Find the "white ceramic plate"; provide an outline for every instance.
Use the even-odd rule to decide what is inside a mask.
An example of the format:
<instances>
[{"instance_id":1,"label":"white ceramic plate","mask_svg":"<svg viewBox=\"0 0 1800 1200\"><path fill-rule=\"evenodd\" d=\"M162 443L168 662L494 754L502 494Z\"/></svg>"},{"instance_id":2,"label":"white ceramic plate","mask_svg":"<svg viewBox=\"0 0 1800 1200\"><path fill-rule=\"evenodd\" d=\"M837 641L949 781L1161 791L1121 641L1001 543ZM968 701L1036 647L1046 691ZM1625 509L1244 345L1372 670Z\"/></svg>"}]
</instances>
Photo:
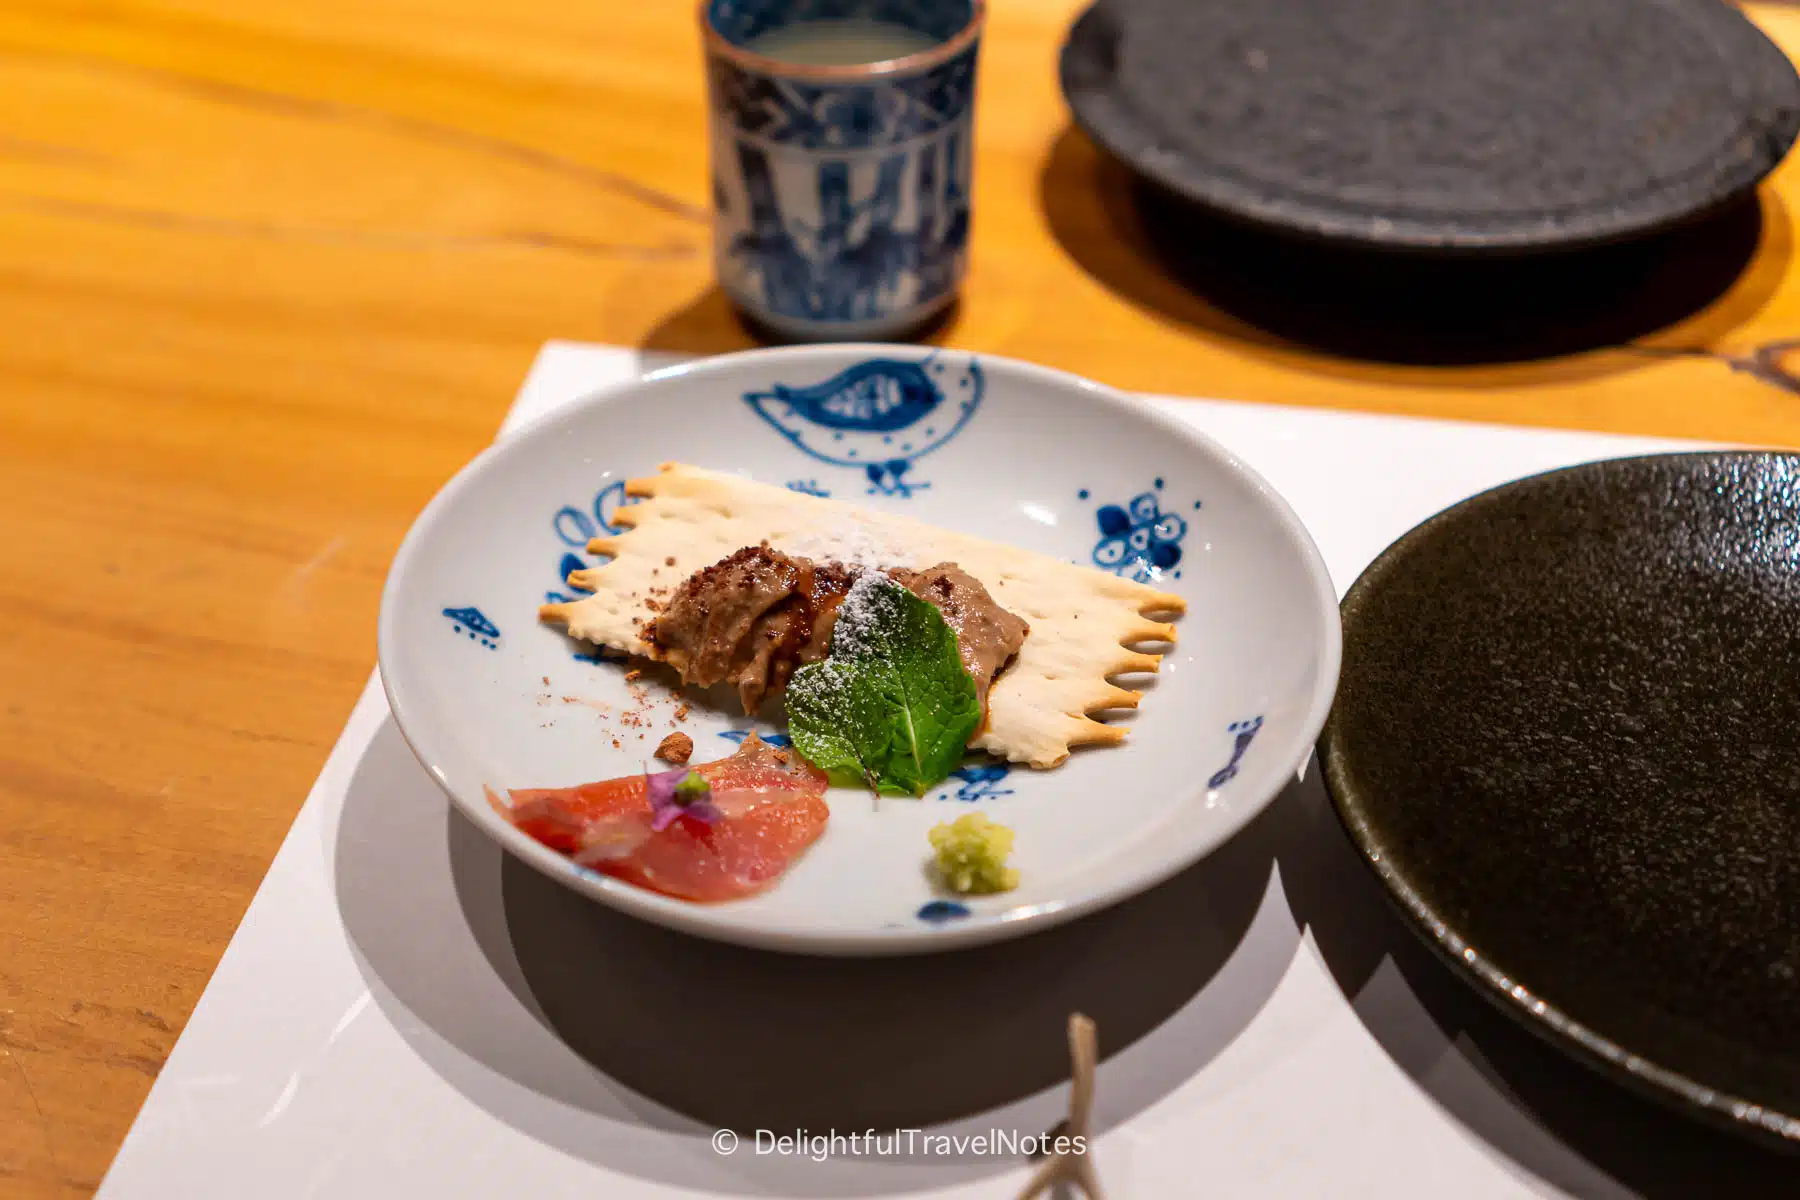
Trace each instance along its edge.
<instances>
[{"instance_id":1,"label":"white ceramic plate","mask_svg":"<svg viewBox=\"0 0 1800 1200\"><path fill-rule=\"evenodd\" d=\"M789 951L866 955L926 952L1019 936L1123 900L1172 876L1229 838L1286 785L1309 753L1330 706L1339 668L1340 630L1335 593L1314 543L1284 500L1222 447L1113 390L1035 365L947 350L867 345L753 351L666 370L558 412L484 451L429 504L402 545L387 581L379 627L380 669L396 721L417 756L466 815L509 851L570 887L638 917L705 937ZM810 490L1154 582L1188 598L1179 638L1117 748L1080 750L1056 770L973 768L916 802L833 788L826 833L774 888L752 899L712 906L671 899L581 868L513 829L484 802L484 788L564 786L643 771L658 740L677 726L695 738L695 762L728 755L751 723L737 712L695 706L681 723L664 688L626 681L624 668L537 621L535 611L587 557L587 538L609 525L626 478L648 474L670 458ZM961 900L935 893L926 870L930 826L978 809L1013 828L1021 887L1002 896ZM824 428L804 415L859 386L922 400L916 421L887 433Z\"/></svg>"}]
</instances>

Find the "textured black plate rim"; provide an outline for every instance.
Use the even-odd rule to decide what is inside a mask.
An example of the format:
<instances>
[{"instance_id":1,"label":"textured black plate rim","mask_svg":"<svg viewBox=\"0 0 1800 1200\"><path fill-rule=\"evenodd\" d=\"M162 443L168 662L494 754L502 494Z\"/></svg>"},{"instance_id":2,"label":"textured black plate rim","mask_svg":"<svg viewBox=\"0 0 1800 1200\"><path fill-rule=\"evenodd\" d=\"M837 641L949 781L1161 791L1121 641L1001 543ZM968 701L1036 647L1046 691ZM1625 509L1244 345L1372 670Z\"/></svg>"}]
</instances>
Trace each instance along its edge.
<instances>
[{"instance_id":1,"label":"textured black plate rim","mask_svg":"<svg viewBox=\"0 0 1800 1200\"><path fill-rule=\"evenodd\" d=\"M1104 0L1095 0L1073 23L1059 54L1059 84L1077 125L1095 142L1139 175L1191 203L1250 227L1331 244L1385 251L1497 257L1594 248L1692 224L1740 200L1777 167L1800 136L1800 75L1785 54L1742 14L1721 2L1718 17L1741 21L1760 48L1759 61L1731 60L1747 79L1763 71L1756 90L1774 104L1782 101L1772 93L1785 90L1787 107L1778 126L1762 132L1744 128L1738 142L1766 143L1766 155L1741 155L1719 173L1721 181L1699 202L1643 206L1633 219L1618 219L1618 198L1580 210L1571 219L1545 217L1540 224L1522 217L1472 232L1466 227L1478 217L1415 214L1387 217L1371 211L1289 196L1278 199L1284 218L1268 214L1269 200L1256 188L1214 168L1193 168L1184 157L1160 149L1153 128L1115 88L1114 45L1118 32ZM1653 185L1667 194L1692 195L1691 179Z\"/></svg>"},{"instance_id":2,"label":"textured black plate rim","mask_svg":"<svg viewBox=\"0 0 1800 1200\"><path fill-rule=\"evenodd\" d=\"M1520 982L1511 978L1460 936L1383 856L1381 840L1369 828L1354 790L1344 778L1335 747L1337 727L1334 711L1317 746L1331 804L1358 851L1420 938L1503 1012L1552 1045L1648 1097L1790 1152L1800 1150L1800 1118L1719 1090L1640 1056L1538 997ZM1553 478L1643 461L1708 463L1736 459L1800 459L1800 455L1776 451L1730 450L1641 455L1581 464L1527 476L1470 497L1422 522L1385 549L1355 581L1340 604L1345 644L1352 639L1359 606L1375 586L1437 528L1457 522Z\"/></svg>"}]
</instances>

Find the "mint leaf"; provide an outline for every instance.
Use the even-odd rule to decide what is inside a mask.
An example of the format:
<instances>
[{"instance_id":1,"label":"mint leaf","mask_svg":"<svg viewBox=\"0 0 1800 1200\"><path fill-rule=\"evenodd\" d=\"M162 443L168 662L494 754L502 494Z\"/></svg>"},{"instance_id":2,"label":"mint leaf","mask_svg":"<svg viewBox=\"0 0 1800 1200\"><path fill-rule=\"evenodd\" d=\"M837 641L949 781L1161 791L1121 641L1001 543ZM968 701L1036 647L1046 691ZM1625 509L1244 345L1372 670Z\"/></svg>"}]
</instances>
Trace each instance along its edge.
<instances>
[{"instance_id":1,"label":"mint leaf","mask_svg":"<svg viewBox=\"0 0 1800 1200\"><path fill-rule=\"evenodd\" d=\"M955 635L935 606L884 577L871 591L862 611L853 612L848 622L840 615L841 638L834 632L833 656L843 650L853 663L884 668L877 673L891 716L891 735L885 758L876 773L915 795L922 795L956 769L981 715L974 682L962 663Z\"/></svg>"},{"instance_id":2,"label":"mint leaf","mask_svg":"<svg viewBox=\"0 0 1800 1200\"><path fill-rule=\"evenodd\" d=\"M842 785L864 784L879 791L879 781L863 764L885 758L887 719L878 690L868 687L856 669L843 661L829 660L800 668L789 680L786 698L789 733L794 747L801 755Z\"/></svg>"},{"instance_id":3,"label":"mint leaf","mask_svg":"<svg viewBox=\"0 0 1800 1200\"><path fill-rule=\"evenodd\" d=\"M882 793L921 796L956 769L982 714L974 683L962 663L955 635L936 608L878 572L869 572L859 579L839 609L829 659L798 670L788 685L787 701L790 732L799 753L834 777L855 777Z\"/></svg>"}]
</instances>

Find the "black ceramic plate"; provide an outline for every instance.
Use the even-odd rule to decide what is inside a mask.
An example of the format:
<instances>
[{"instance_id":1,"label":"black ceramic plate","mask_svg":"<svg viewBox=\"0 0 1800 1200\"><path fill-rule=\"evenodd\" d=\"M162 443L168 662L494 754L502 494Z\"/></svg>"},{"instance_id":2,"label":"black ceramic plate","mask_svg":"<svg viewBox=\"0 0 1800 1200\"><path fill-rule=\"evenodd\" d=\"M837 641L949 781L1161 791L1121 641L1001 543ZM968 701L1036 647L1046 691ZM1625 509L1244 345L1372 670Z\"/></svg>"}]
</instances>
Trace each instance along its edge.
<instances>
[{"instance_id":1,"label":"black ceramic plate","mask_svg":"<svg viewBox=\"0 0 1800 1200\"><path fill-rule=\"evenodd\" d=\"M1344 599L1344 661L1337 701L1321 744L1326 781L1349 834L1421 934L1482 991L1530 1028L1628 1083L1730 1125L1800 1149L1800 455L1736 452L1630 458L1532 477L1470 499L1414 529L1373 563Z\"/></svg>"},{"instance_id":2,"label":"black ceramic plate","mask_svg":"<svg viewBox=\"0 0 1800 1200\"><path fill-rule=\"evenodd\" d=\"M1747 192L1782 159L1800 131L1800 79L1782 52L1734 8L1715 0L1101 0L1074 25L1061 57L1061 83L1081 127L1135 170L1179 195L1218 212L1279 230L1372 247L1494 252L1564 249L1621 239L1689 220Z\"/></svg>"}]
</instances>

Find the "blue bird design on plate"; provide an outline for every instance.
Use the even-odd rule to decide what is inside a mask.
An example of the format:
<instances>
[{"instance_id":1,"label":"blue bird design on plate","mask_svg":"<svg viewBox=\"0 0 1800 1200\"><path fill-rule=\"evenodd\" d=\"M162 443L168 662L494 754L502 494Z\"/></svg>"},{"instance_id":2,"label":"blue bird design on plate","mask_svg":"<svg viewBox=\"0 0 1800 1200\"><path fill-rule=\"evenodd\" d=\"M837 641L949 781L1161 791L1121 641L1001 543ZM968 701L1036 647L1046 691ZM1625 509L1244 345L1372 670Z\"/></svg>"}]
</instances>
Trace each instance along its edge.
<instances>
[{"instance_id":1,"label":"blue bird design on plate","mask_svg":"<svg viewBox=\"0 0 1800 1200\"><path fill-rule=\"evenodd\" d=\"M778 383L767 391L745 393L745 400L756 413L797 447L820 462L863 470L869 483L868 494L906 497L930 484L907 477L916 460L951 441L971 419L981 403L985 383L979 364L972 358L958 370L933 354L918 362L879 358L863 361L818 384L798 388Z\"/></svg>"},{"instance_id":2,"label":"blue bird design on plate","mask_svg":"<svg viewBox=\"0 0 1800 1200\"><path fill-rule=\"evenodd\" d=\"M1236 777L1239 771L1239 765L1254 738L1263 725L1263 716L1258 716L1249 720L1233 723L1227 729L1235 738L1229 762L1208 780L1209 789L1218 789Z\"/></svg>"},{"instance_id":3,"label":"blue bird design on plate","mask_svg":"<svg viewBox=\"0 0 1800 1200\"><path fill-rule=\"evenodd\" d=\"M464 634L489 649L496 649L502 632L477 608L472 606L459 608L445 607L441 613L452 620L454 633Z\"/></svg>"},{"instance_id":4,"label":"blue bird design on plate","mask_svg":"<svg viewBox=\"0 0 1800 1200\"><path fill-rule=\"evenodd\" d=\"M1127 506L1103 505L1095 513L1100 536L1092 555L1093 563L1103 569L1138 582L1154 582L1177 567L1183 557L1181 543L1187 532L1187 522L1174 512L1163 513L1156 492L1144 492L1133 498ZM1161 488L1163 480L1157 479L1156 487Z\"/></svg>"}]
</instances>

